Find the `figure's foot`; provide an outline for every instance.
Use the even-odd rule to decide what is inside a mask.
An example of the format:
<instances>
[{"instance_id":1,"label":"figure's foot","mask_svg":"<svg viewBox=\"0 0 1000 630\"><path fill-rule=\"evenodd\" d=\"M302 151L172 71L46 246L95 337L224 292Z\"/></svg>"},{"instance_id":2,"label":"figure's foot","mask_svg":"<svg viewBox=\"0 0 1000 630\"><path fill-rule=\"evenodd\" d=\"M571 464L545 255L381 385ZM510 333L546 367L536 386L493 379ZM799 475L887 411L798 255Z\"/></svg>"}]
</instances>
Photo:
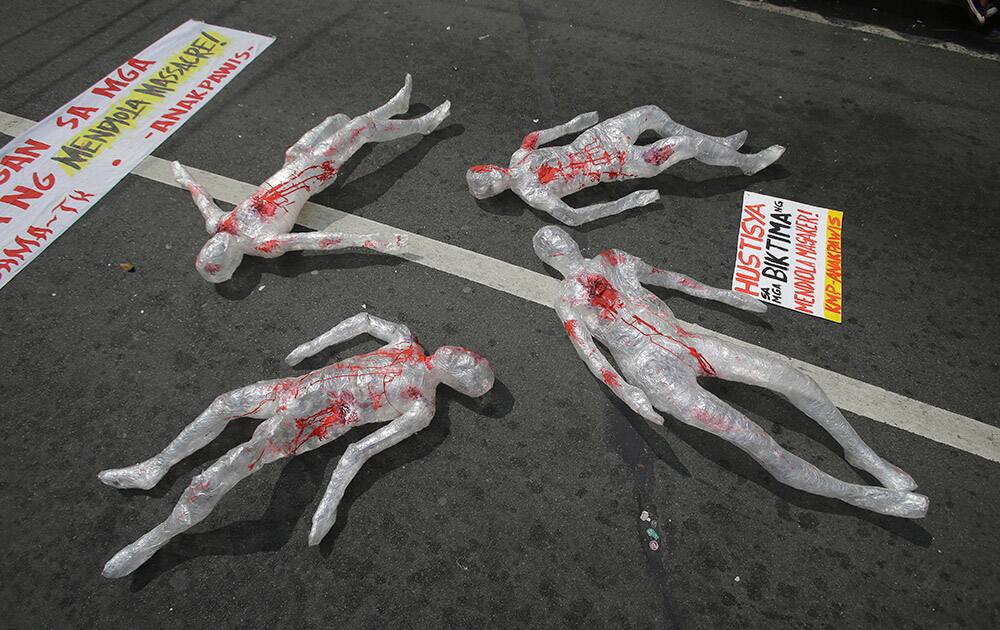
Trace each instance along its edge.
<instances>
[{"instance_id":1,"label":"figure's foot","mask_svg":"<svg viewBox=\"0 0 1000 630\"><path fill-rule=\"evenodd\" d=\"M912 477L899 468L876 456L871 461L845 454L845 459L853 466L869 473L878 479L883 486L888 489L906 492L914 490L918 486Z\"/></svg>"},{"instance_id":2,"label":"figure's foot","mask_svg":"<svg viewBox=\"0 0 1000 630\"><path fill-rule=\"evenodd\" d=\"M450 114L450 101L445 100L443 103L423 117L422 118L429 122L422 133L425 135L432 133Z\"/></svg>"},{"instance_id":3,"label":"figure's foot","mask_svg":"<svg viewBox=\"0 0 1000 630\"><path fill-rule=\"evenodd\" d=\"M781 157L785 150L785 148L779 145L774 145L755 154L745 156L745 164L742 168L744 175L752 175L762 170L776 161Z\"/></svg>"},{"instance_id":4,"label":"figure's foot","mask_svg":"<svg viewBox=\"0 0 1000 630\"><path fill-rule=\"evenodd\" d=\"M336 522L336 505L330 507L324 497L313 516L311 529L308 538L308 545L313 546L318 545Z\"/></svg>"},{"instance_id":5,"label":"figure's foot","mask_svg":"<svg viewBox=\"0 0 1000 630\"><path fill-rule=\"evenodd\" d=\"M723 143L735 150L737 150L741 148L745 142L748 136L748 130L744 130L736 134L723 138Z\"/></svg>"},{"instance_id":6,"label":"figure's foot","mask_svg":"<svg viewBox=\"0 0 1000 630\"><path fill-rule=\"evenodd\" d=\"M154 457L138 464L124 468L103 470L98 475L100 481L110 486L121 489L140 489L147 490L153 488L162 478L168 469L158 458Z\"/></svg>"},{"instance_id":7,"label":"figure's foot","mask_svg":"<svg viewBox=\"0 0 1000 630\"><path fill-rule=\"evenodd\" d=\"M124 548L117 553L107 562L102 570L102 575L107 578L121 578L133 572L144 563L157 551L158 547L154 548L149 548L141 545L143 539L141 539Z\"/></svg>"},{"instance_id":8,"label":"figure's foot","mask_svg":"<svg viewBox=\"0 0 1000 630\"><path fill-rule=\"evenodd\" d=\"M660 199L660 193L656 190L640 190L630 194L629 197L629 207L641 207L655 202Z\"/></svg>"},{"instance_id":9,"label":"figure's foot","mask_svg":"<svg viewBox=\"0 0 1000 630\"><path fill-rule=\"evenodd\" d=\"M926 496L914 493L877 488L865 488L864 494L858 497L844 500L851 504L878 513L902 518L917 519L925 516L929 506L929 500Z\"/></svg>"}]
</instances>

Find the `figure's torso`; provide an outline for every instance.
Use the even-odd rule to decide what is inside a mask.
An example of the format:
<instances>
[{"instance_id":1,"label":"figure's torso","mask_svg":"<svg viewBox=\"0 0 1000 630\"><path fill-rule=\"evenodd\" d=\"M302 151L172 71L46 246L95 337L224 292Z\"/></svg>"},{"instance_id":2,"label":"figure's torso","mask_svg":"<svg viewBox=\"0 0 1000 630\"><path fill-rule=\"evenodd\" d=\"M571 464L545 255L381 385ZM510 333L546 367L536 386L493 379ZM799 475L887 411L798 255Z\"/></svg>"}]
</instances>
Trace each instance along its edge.
<instances>
[{"instance_id":1,"label":"figure's torso","mask_svg":"<svg viewBox=\"0 0 1000 630\"><path fill-rule=\"evenodd\" d=\"M697 336L687 331L662 301L642 286L639 280L636 259L619 250L607 250L589 261L581 273L566 278L563 283L563 296L569 299L574 311L594 336L608 348L623 371L631 379L637 377L649 361L679 361L704 376L715 372L696 348Z\"/></svg>"},{"instance_id":2,"label":"figure's torso","mask_svg":"<svg viewBox=\"0 0 1000 630\"><path fill-rule=\"evenodd\" d=\"M321 155L308 154L287 164L261 185L256 192L223 217L216 228L216 232L226 232L248 239L252 243L281 234L290 232L303 206L309 198L325 189L335 180L339 165L338 161Z\"/></svg>"},{"instance_id":3,"label":"figure's torso","mask_svg":"<svg viewBox=\"0 0 1000 630\"><path fill-rule=\"evenodd\" d=\"M618 181L636 176L628 172L626 163L631 145L616 129L606 129L598 125L580 134L570 145L537 149L523 148L513 154L510 165L513 182L512 189L521 196L536 194L538 190L561 197L603 182Z\"/></svg>"}]
</instances>

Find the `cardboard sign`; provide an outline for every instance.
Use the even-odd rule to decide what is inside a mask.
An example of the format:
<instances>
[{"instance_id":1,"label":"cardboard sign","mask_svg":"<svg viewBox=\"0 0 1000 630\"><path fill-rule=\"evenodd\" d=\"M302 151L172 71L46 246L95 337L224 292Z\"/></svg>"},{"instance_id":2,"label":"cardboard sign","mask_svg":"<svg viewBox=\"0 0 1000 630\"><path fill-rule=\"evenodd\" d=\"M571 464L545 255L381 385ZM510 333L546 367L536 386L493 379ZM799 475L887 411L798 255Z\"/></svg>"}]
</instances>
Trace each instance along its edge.
<instances>
[{"instance_id":1,"label":"cardboard sign","mask_svg":"<svg viewBox=\"0 0 1000 630\"><path fill-rule=\"evenodd\" d=\"M763 301L839 323L842 319L842 269L841 240L843 212L745 191L744 196L732 289L757 297Z\"/></svg>"},{"instance_id":2,"label":"cardboard sign","mask_svg":"<svg viewBox=\"0 0 1000 630\"><path fill-rule=\"evenodd\" d=\"M73 223L273 42L273 38L192 21L188 21L127 61L110 74L0 150L0 288L11 279Z\"/></svg>"}]
</instances>

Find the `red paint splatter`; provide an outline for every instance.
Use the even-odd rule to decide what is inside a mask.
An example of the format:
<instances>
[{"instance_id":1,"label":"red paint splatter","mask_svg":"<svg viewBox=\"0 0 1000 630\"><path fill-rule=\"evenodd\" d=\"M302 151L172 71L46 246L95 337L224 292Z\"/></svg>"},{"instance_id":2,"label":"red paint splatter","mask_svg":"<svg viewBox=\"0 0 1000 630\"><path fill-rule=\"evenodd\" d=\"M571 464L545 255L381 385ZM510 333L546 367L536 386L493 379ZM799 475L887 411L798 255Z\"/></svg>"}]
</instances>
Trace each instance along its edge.
<instances>
[{"instance_id":1,"label":"red paint splatter","mask_svg":"<svg viewBox=\"0 0 1000 630\"><path fill-rule=\"evenodd\" d=\"M671 349L659 342L658 338L666 339L682 347L696 361L703 376L715 377L717 374L713 367L703 355L695 348L683 342L672 336L664 334L651 324L634 314L633 321L624 322L643 336L649 338L651 343L664 350L676 357L680 358L678 354ZM646 330L639 329L642 325Z\"/></svg>"},{"instance_id":2,"label":"red paint splatter","mask_svg":"<svg viewBox=\"0 0 1000 630\"><path fill-rule=\"evenodd\" d=\"M470 171L478 173L499 172L505 174L509 174L509 169L504 167L499 166L490 164L482 164L478 165L474 165L469 168Z\"/></svg>"},{"instance_id":3,"label":"red paint splatter","mask_svg":"<svg viewBox=\"0 0 1000 630\"><path fill-rule=\"evenodd\" d=\"M521 144L521 148L527 150L532 150L536 148L538 143L539 135L539 131L535 131L530 133L524 137Z\"/></svg>"},{"instance_id":4,"label":"red paint splatter","mask_svg":"<svg viewBox=\"0 0 1000 630\"><path fill-rule=\"evenodd\" d=\"M271 253L280 245L279 241L275 239L271 239L263 242L259 244L256 248L258 250L267 253Z\"/></svg>"},{"instance_id":5,"label":"red paint splatter","mask_svg":"<svg viewBox=\"0 0 1000 630\"><path fill-rule=\"evenodd\" d=\"M686 287L694 289L698 289L702 288L702 285L690 278L683 277L679 280L679 284Z\"/></svg>"},{"instance_id":6,"label":"red paint splatter","mask_svg":"<svg viewBox=\"0 0 1000 630\"><path fill-rule=\"evenodd\" d=\"M254 415L268 404L279 400L285 403L295 399L306 386L315 386L328 381L346 380L353 384L363 380L367 381L367 392L372 409L376 410L388 402L387 390L390 383L402 376L405 367L424 364L428 370L432 368L430 359L415 342L401 347L387 347L354 357L351 363L337 363L296 378L285 379L274 385L266 397L252 410L240 415ZM272 446L264 449L248 467L251 471L268 452L279 452L283 455L293 455L305 442L314 437L324 440L330 427L358 423L361 419L356 409L366 406L364 402L358 402L349 390L330 393L329 405L313 414L294 420L299 432L291 442L283 447Z\"/></svg>"},{"instance_id":7,"label":"red paint splatter","mask_svg":"<svg viewBox=\"0 0 1000 630\"><path fill-rule=\"evenodd\" d=\"M119 166L122 162L120 159L116 159L112 161L112 165L115 166Z\"/></svg>"},{"instance_id":8,"label":"red paint splatter","mask_svg":"<svg viewBox=\"0 0 1000 630\"><path fill-rule=\"evenodd\" d=\"M234 235L234 236L238 234L238 226L236 212L232 211L226 215L217 225L216 230L216 234L221 233L228 233Z\"/></svg>"},{"instance_id":9,"label":"red paint splatter","mask_svg":"<svg viewBox=\"0 0 1000 630\"><path fill-rule=\"evenodd\" d=\"M568 320L564 323L564 327L568 335L572 341L576 342L580 341L576 328L578 323L576 320Z\"/></svg>"},{"instance_id":10,"label":"red paint splatter","mask_svg":"<svg viewBox=\"0 0 1000 630\"><path fill-rule=\"evenodd\" d=\"M565 182L580 181L581 187L585 186L588 179L593 183L598 183L605 177L610 180L635 176L624 172L625 151L608 152L596 137L579 151L567 154L567 161L565 165L561 159L556 160L555 165L546 162L537 169L536 174L540 183L546 184L561 178Z\"/></svg>"},{"instance_id":11,"label":"red paint splatter","mask_svg":"<svg viewBox=\"0 0 1000 630\"><path fill-rule=\"evenodd\" d=\"M661 146L651 148L643 153L642 157L645 162L656 165L661 165L669 159L674 152L674 147L670 145L663 145Z\"/></svg>"},{"instance_id":12,"label":"red paint splatter","mask_svg":"<svg viewBox=\"0 0 1000 630\"><path fill-rule=\"evenodd\" d=\"M403 392L403 397L412 400L418 400L423 398L423 393L420 389L416 387L411 385L406 387Z\"/></svg>"},{"instance_id":13,"label":"red paint splatter","mask_svg":"<svg viewBox=\"0 0 1000 630\"><path fill-rule=\"evenodd\" d=\"M613 389L617 389L621 387L621 384L618 375L611 371L607 369L602 369L601 374L602 378L607 385Z\"/></svg>"},{"instance_id":14,"label":"red paint splatter","mask_svg":"<svg viewBox=\"0 0 1000 630\"><path fill-rule=\"evenodd\" d=\"M616 319L619 309L625 305L620 299L617 292L604 276L589 274L579 278L578 282L586 289L588 301L591 305L600 309L598 316L602 319Z\"/></svg>"},{"instance_id":15,"label":"red paint splatter","mask_svg":"<svg viewBox=\"0 0 1000 630\"><path fill-rule=\"evenodd\" d=\"M265 219L275 216L279 210L283 210L291 201L290 196L302 189L310 193L313 189L310 183L315 182L319 183L328 181L336 176L337 170L332 161L327 161L317 165L312 165L292 175L287 181L279 183L254 193L249 200L250 208L260 216Z\"/></svg>"},{"instance_id":16,"label":"red paint splatter","mask_svg":"<svg viewBox=\"0 0 1000 630\"><path fill-rule=\"evenodd\" d=\"M377 246L376 245L375 241L368 239L370 240L366 240L362 243L364 248L373 249Z\"/></svg>"},{"instance_id":17,"label":"red paint splatter","mask_svg":"<svg viewBox=\"0 0 1000 630\"><path fill-rule=\"evenodd\" d=\"M221 265L213 263L205 263L202 267L205 272L209 274L215 274L221 271Z\"/></svg>"},{"instance_id":18,"label":"red paint splatter","mask_svg":"<svg viewBox=\"0 0 1000 630\"><path fill-rule=\"evenodd\" d=\"M601 257L612 266L616 266L625 261L625 255L621 252L617 250L609 250L611 249L600 252Z\"/></svg>"},{"instance_id":19,"label":"red paint splatter","mask_svg":"<svg viewBox=\"0 0 1000 630\"><path fill-rule=\"evenodd\" d=\"M320 248L329 248L338 245L342 242L343 238L322 238L318 244Z\"/></svg>"},{"instance_id":20,"label":"red paint splatter","mask_svg":"<svg viewBox=\"0 0 1000 630\"><path fill-rule=\"evenodd\" d=\"M727 433L733 429L733 425L731 421L723 416L712 413L704 409L696 407L692 411L692 413L698 421L702 423L706 429L714 433Z\"/></svg>"},{"instance_id":21,"label":"red paint splatter","mask_svg":"<svg viewBox=\"0 0 1000 630\"><path fill-rule=\"evenodd\" d=\"M186 498L188 503L194 503L198 498L209 490L211 484L207 481L201 481L189 487Z\"/></svg>"}]
</instances>

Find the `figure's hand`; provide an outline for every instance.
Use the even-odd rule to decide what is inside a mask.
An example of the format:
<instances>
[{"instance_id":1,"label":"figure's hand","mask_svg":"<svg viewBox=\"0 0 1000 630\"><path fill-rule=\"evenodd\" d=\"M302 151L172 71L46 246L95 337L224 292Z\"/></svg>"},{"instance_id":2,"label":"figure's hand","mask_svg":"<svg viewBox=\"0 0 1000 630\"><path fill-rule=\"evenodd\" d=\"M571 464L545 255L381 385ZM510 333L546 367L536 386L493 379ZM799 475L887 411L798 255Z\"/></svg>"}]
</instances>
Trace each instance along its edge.
<instances>
[{"instance_id":1,"label":"figure's hand","mask_svg":"<svg viewBox=\"0 0 1000 630\"><path fill-rule=\"evenodd\" d=\"M664 421L662 417L653 407L644 391L639 388L626 383L622 388L621 397L629 406L635 412L647 420L658 425L663 425Z\"/></svg>"},{"instance_id":2,"label":"figure's hand","mask_svg":"<svg viewBox=\"0 0 1000 630\"><path fill-rule=\"evenodd\" d=\"M400 234L396 234L392 238L385 240L369 240L364 243L364 247L376 251L383 253L390 253L404 251L409 241L408 235Z\"/></svg>"},{"instance_id":3,"label":"figure's hand","mask_svg":"<svg viewBox=\"0 0 1000 630\"><path fill-rule=\"evenodd\" d=\"M733 291L727 291L724 295L723 302L729 305L748 311L758 313L762 313L766 311L767 307L765 303L750 295L741 292Z\"/></svg>"}]
</instances>

